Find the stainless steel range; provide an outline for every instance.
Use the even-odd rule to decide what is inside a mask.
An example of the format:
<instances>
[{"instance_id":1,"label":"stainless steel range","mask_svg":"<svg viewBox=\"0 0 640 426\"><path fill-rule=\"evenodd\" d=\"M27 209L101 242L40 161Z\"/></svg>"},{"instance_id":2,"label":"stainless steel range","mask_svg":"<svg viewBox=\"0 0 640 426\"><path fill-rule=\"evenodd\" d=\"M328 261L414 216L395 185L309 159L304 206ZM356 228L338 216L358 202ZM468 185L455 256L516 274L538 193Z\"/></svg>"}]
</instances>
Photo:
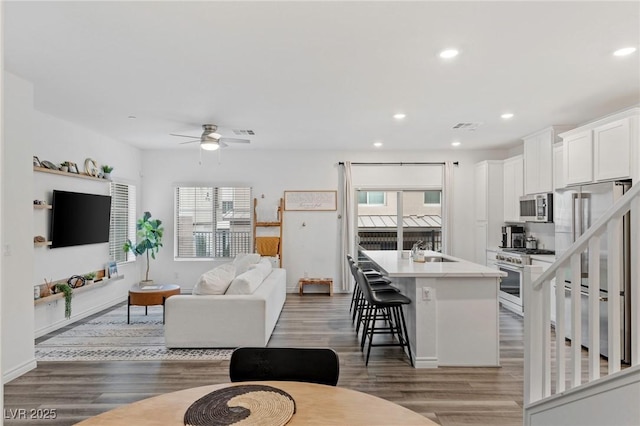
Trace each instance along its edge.
<instances>
[{"instance_id":1,"label":"stainless steel range","mask_svg":"<svg viewBox=\"0 0 640 426\"><path fill-rule=\"evenodd\" d=\"M523 314L523 304L522 300L523 290L522 286L523 282L523 272L524 266L532 264L530 256L536 254L554 254L554 251L539 249L513 248L505 248L498 252L496 256L496 264L501 271L505 272L507 276L502 278L500 284L500 300L503 306L508 309L519 314Z\"/></svg>"}]
</instances>

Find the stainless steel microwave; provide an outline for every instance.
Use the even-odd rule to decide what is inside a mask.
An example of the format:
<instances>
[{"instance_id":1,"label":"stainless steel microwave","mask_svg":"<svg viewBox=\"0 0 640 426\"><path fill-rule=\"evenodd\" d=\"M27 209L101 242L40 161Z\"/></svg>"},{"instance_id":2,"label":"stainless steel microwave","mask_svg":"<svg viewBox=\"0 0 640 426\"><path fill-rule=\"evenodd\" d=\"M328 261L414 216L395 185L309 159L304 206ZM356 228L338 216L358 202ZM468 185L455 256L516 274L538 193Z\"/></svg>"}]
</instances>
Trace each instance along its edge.
<instances>
[{"instance_id":1,"label":"stainless steel microwave","mask_svg":"<svg viewBox=\"0 0 640 426\"><path fill-rule=\"evenodd\" d=\"M553 193L545 193L543 194L528 195L526 196L520 197L520 221L527 222L553 222Z\"/></svg>"}]
</instances>

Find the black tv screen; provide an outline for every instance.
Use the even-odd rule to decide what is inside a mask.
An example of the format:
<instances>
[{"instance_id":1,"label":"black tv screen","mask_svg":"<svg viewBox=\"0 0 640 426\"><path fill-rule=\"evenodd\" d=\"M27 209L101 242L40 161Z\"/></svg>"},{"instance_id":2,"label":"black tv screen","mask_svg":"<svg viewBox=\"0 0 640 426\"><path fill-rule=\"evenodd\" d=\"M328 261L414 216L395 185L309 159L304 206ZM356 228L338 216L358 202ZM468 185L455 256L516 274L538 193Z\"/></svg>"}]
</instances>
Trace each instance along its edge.
<instances>
[{"instance_id":1,"label":"black tv screen","mask_svg":"<svg viewBox=\"0 0 640 426\"><path fill-rule=\"evenodd\" d=\"M52 204L51 239L51 248L55 248L109 242L111 196L54 190Z\"/></svg>"}]
</instances>

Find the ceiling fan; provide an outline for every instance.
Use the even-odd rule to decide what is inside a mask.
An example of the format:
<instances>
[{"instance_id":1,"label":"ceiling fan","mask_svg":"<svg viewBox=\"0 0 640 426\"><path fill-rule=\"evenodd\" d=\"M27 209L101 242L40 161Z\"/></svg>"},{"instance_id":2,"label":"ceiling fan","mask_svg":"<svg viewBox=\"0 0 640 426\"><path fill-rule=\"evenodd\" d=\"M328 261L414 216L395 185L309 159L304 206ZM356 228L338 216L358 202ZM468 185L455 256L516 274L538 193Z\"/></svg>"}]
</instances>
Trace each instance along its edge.
<instances>
[{"instance_id":1,"label":"ceiling fan","mask_svg":"<svg viewBox=\"0 0 640 426\"><path fill-rule=\"evenodd\" d=\"M217 150L222 147L227 147L229 143L250 143L250 140L224 137L216 132L218 127L217 125L209 124L202 124L203 132L200 136L187 135L175 134L171 133L170 136L184 137L193 139L193 140L179 143L182 144L186 144L200 142L200 146L202 149L212 151Z\"/></svg>"}]
</instances>

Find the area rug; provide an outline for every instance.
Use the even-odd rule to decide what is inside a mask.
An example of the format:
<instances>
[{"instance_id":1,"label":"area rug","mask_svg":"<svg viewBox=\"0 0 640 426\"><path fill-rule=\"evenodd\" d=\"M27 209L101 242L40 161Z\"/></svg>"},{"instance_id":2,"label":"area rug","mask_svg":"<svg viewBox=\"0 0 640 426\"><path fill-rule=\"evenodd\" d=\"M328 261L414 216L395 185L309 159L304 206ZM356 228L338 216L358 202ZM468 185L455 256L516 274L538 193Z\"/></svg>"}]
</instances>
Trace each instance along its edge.
<instances>
[{"instance_id":1,"label":"area rug","mask_svg":"<svg viewBox=\"0 0 640 426\"><path fill-rule=\"evenodd\" d=\"M127 306L123 305L98 316L82 321L76 326L57 334L36 344L35 353L37 361L134 361L157 360L229 360L233 349L169 349L165 348L161 306L148 306L148 315L144 315L144 307L131 306L131 323L127 325Z\"/></svg>"}]
</instances>

